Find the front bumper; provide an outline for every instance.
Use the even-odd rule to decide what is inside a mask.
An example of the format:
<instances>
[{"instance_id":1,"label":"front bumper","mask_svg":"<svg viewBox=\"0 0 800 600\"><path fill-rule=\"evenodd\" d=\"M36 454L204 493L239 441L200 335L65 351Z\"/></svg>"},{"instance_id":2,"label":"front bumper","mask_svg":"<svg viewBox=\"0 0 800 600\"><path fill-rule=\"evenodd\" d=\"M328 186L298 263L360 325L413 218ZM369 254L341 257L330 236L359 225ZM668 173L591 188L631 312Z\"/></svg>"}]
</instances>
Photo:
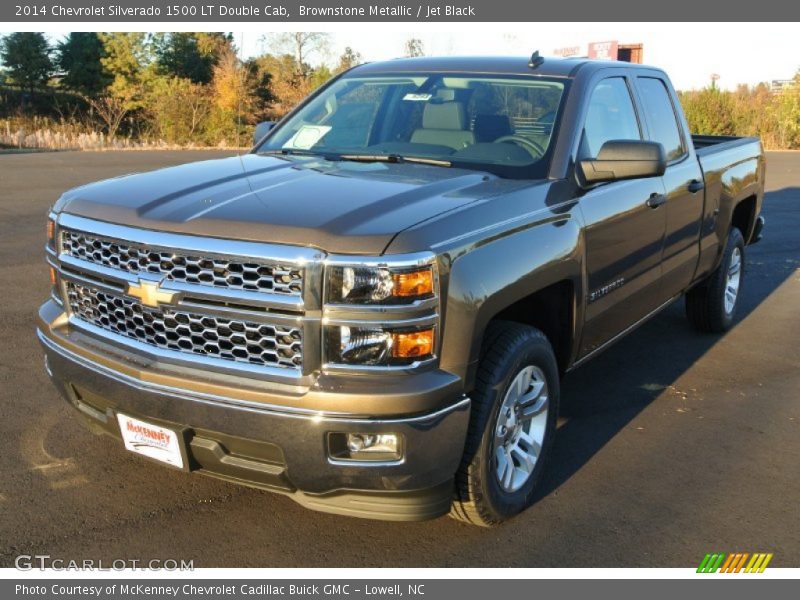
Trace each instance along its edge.
<instances>
[{"instance_id":1,"label":"front bumper","mask_svg":"<svg viewBox=\"0 0 800 600\"><path fill-rule=\"evenodd\" d=\"M56 388L79 412L86 424L95 432L121 438L116 416L118 412L177 431L183 442L186 470L286 494L309 508L348 515L391 520L418 520L440 516L449 510L453 477L461 459L469 415L469 399L459 393L443 404L440 397L450 386L437 377L423 378L428 386L411 381L409 387L415 395L427 397L408 404L435 401L436 409L410 415L365 416L296 408L296 394L287 394L287 404L262 403L196 390L197 373L183 372L186 385L180 385L180 374L171 374L171 386L148 377L147 364L138 371L114 367L108 356L97 353L97 348L80 345L81 337L70 331L54 302L47 302L40 311L38 336L44 348L47 369ZM398 433L404 437L403 459L386 463L344 462L329 458L328 432L359 433ZM324 392L314 393L314 405L324 406ZM340 406L342 391L332 397L332 405ZM396 398L396 390L387 390L387 403ZM230 381L226 389L236 392Z\"/></svg>"}]
</instances>

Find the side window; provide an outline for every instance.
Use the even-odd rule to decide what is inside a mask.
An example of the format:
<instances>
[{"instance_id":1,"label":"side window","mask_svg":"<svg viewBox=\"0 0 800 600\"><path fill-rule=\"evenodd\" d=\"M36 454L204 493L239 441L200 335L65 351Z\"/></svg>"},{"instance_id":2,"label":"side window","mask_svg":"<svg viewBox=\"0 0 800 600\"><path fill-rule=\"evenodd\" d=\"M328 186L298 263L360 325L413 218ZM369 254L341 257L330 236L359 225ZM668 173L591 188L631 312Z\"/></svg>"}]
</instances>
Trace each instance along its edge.
<instances>
[{"instance_id":1,"label":"side window","mask_svg":"<svg viewBox=\"0 0 800 600\"><path fill-rule=\"evenodd\" d=\"M595 158L604 143L611 140L641 140L641 135L634 107L629 90L624 79L620 77L613 77L601 81L594 89L589 101L588 112L584 126L579 153L580 158Z\"/></svg>"},{"instance_id":2,"label":"side window","mask_svg":"<svg viewBox=\"0 0 800 600\"><path fill-rule=\"evenodd\" d=\"M641 93L643 109L648 126L651 141L662 143L668 161L672 161L684 155L686 151L676 118L674 109L668 92L663 82L658 78L638 78L638 86Z\"/></svg>"}]
</instances>

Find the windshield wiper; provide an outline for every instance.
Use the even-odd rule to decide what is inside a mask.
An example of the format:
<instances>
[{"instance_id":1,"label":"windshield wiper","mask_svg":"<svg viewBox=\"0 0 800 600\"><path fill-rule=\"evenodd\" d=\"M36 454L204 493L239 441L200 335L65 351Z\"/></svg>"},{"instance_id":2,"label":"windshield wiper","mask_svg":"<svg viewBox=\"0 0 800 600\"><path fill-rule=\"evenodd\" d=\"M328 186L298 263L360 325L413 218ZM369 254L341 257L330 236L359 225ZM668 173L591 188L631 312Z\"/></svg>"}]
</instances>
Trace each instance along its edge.
<instances>
[{"instance_id":1,"label":"windshield wiper","mask_svg":"<svg viewBox=\"0 0 800 600\"><path fill-rule=\"evenodd\" d=\"M317 152L309 150L289 148L284 148L276 150L269 150L257 153L260 154L274 156L310 156L319 157L328 160L335 160L337 159L336 155Z\"/></svg>"},{"instance_id":2,"label":"windshield wiper","mask_svg":"<svg viewBox=\"0 0 800 600\"><path fill-rule=\"evenodd\" d=\"M260 154L278 156L316 156L331 161L378 162L401 163L412 163L429 165L443 167L452 167L452 162L445 160L421 157L407 156L393 153L387 154L343 154L315 152L310 150L287 148L276 150L270 150L258 153Z\"/></svg>"},{"instance_id":3,"label":"windshield wiper","mask_svg":"<svg viewBox=\"0 0 800 600\"><path fill-rule=\"evenodd\" d=\"M339 160L362 162L379 162L402 163L413 163L444 167L452 167L452 163L449 161L438 159L420 157L406 156L395 154L342 154L337 157Z\"/></svg>"}]
</instances>

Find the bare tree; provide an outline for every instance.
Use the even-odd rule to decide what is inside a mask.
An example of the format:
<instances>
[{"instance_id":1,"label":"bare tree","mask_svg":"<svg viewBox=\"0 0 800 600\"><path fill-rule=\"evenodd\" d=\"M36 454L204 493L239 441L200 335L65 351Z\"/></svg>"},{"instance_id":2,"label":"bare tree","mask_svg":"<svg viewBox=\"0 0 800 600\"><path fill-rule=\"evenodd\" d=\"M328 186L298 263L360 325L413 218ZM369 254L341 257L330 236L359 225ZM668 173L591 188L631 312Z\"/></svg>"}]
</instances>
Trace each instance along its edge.
<instances>
[{"instance_id":1,"label":"bare tree","mask_svg":"<svg viewBox=\"0 0 800 600\"><path fill-rule=\"evenodd\" d=\"M201 125L205 122L211 112L211 108L206 95L202 91L203 87L194 84L193 89L194 93L187 94L185 98L186 103L185 105L191 115L189 135L191 136L200 129Z\"/></svg>"},{"instance_id":2,"label":"bare tree","mask_svg":"<svg viewBox=\"0 0 800 600\"><path fill-rule=\"evenodd\" d=\"M418 38L409 38L404 45L404 56L409 57L418 57L425 56L424 47L422 40Z\"/></svg>"},{"instance_id":3,"label":"bare tree","mask_svg":"<svg viewBox=\"0 0 800 600\"><path fill-rule=\"evenodd\" d=\"M88 102L105 125L109 139L113 140L123 120L129 111L128 104L125 99L109 94L95 98L85 97Z\"/></svg>"},{"instance_id":4,"label":"bare tree","mask_svg":"<svg viewBox=\"0 0 800 600\"><path fill-rule=\"evenodd\" d=\"M277 55L288 54L294 56L298 71L305 72L307 68L307 61L313 54L327 54L330 44L330 34L323 32L301 32L289 32L276 34L268 40L271 51Z\"/></svg>"}]
</instances>

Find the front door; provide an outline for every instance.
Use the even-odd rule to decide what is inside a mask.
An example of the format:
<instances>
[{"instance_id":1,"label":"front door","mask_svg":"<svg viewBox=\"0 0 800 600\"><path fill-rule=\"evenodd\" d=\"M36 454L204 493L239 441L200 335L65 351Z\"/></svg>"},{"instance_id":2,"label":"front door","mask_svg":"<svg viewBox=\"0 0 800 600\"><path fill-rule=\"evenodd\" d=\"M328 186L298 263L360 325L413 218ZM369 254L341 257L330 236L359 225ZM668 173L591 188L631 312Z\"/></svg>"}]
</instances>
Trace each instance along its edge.
<instances>
[{"instance_id":1,"label":"front door","mask_svg":"<svg viewBox=\"0 0 800 600\"><path fill-rule=\"evenodd\" d=\"M580 199L580 208L585 220L587 287L585 318L580 355L586 355L647 315L661 304L663 296L660 290L661 259L666 223L666 211L663 205L650 199L663 197L664 191L662 178L650 178L601 184L586 192ZM578 155L579 159L596 157L602 144L610 140L642 140L642 129L632 101L628 81L622 77L610 77L599 82L592 93Z\"/></svg>"}]
</instances>

